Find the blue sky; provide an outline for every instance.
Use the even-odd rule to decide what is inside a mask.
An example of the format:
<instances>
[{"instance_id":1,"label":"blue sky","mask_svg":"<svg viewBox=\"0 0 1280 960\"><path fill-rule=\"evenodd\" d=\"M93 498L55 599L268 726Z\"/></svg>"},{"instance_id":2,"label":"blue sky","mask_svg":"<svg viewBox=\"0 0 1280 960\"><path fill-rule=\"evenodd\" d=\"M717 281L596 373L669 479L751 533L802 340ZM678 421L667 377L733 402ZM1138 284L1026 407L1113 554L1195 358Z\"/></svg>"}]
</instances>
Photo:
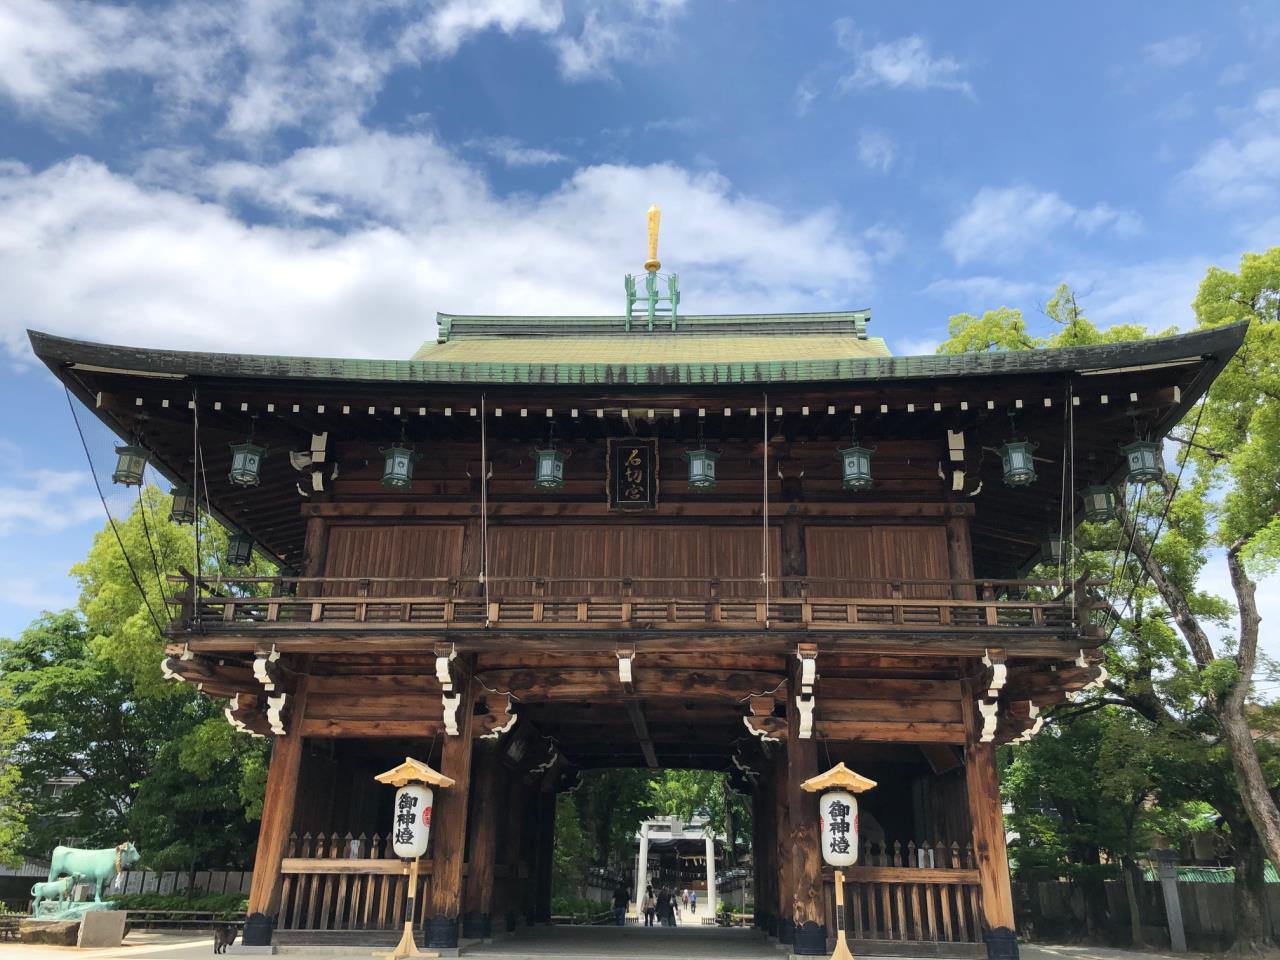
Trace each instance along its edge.
<instances>
[{"instance_id":1,"label":"blue sky","mask_svg":"<svg viewBox=\"0 0 1280 960\"><path fill-rule=\"evenodd\" d=\"M645 208L663 205L663 264L680 275L688 312L871 307L874 330L898 353L931 352L953 313L1017 305L1038 325L1037 309L1065 279L1096 321L1189 326L1193 292L1208 265L1229 266L1280 237L1280 2L1007 5L665 0L268 0L94 4L47 0L0 0L0 457L0 636L17 631L42 608L74 601L66 571L103 520L61 392L28 355L26 327L115 342L205 349L405 357L434 333L434 312L618 312L623 273L641 269ZM89 430L97 463L107 463L108 437Z\"/></svg>"}]
</instances>

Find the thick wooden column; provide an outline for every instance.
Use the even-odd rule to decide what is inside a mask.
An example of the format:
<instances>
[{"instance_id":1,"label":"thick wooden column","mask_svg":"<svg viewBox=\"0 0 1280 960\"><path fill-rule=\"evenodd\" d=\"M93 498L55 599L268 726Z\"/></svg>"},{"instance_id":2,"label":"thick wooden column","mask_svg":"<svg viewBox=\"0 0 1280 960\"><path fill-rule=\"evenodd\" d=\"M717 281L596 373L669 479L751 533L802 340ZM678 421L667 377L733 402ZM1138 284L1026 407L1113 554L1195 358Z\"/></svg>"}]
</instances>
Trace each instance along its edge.
<instances>
[{"instance_id":1,"label":"thick wooden column","mask_svg":"<svg viewBox=\"0 0 1280 960\"><path fill-rule=\"evenodd\" d=\"M454 786L437 791L433 816L432 839L432 874L426 908L427 946L452 948L458 945L458 925L461 912L462 880L471 779L474 684L469 663L458 672L462 674L456 685L461 697L457 710L458 735L443 737L441 772L455 780Z\"/></svg>"},{"instance_id":2,"label":"thick wooden column","mask_svg":"<svg viewBox=\"0 0 1280 960\"><path fill-rule=\"evenodd\" d=\"M972 580L974 575L969 520L967 516L949 517L946 524L948 553L952 579L963 580ZM967 585L956 585L953 591L954 599L976 599L976 586Z\"/></svg>"},{"instance_id":3,"label":"thick wooden column","mask_svg":"<svg viewBox=\"0 0 1280 960\"><path fill-rule=\"evenodd\" d=\"M790 901L793 926L793 955L827 956L818 805L815 797L801 790L801 784L818 774L816 739L799 739L800 717L793 692L800 688L798 661L792 661L787 714L788 720L787 766L786 796L789 820L790 866L791 875L789 893L784 899Z\"/></svg>"},{"instance_id":4,"label":"thick wooden column","mask_svg":"<svg viewBox=\"0 0 1280 960\"><path fill-rule=\"evenodd\" d=\"M763 883L766 868L765 853L766 849L765 832L765 782L763 777L753 785L752 794L752 867L753 871L752 900L754 906L753 927L763 931L767 930L767 911Z\"/></svg>"},{"instance_id":5,"label":"thick wooden column","mask_svg":"<svg viewBox=\"0 0 1280 960\"><path fill-rule=\"evenodd\" d=\"M779 749L775 755L772 781L774 810L773 821L773 847L776 881L771 902L772 909L776 916L776 928L769 932L777 937L779 944L790 945L793 941L794 923L792 917L791 893L792 887L790 826L787 789L788 769L786 751Z\"/></svg>"},{"instance_id":6,"label":"thick wooden column","mask_svg":"<svg viewBox=\"0 0 1280 960\"><path fill-rule=\"evenodd\" d=\"M250 919L256 914L269 918L272 925L276 922L280 904L281 888L281 868L287 841L293 822L304 739L301 733L306 712L308 674L299 672L294 690L292 714L286 734L275 738L272 747L248 907ZM264 946L270 943L270 928L247 923L245 933L245 944L251 946Z\"/></svg>"},{"instance_id":7,"label":"thick wooden column","mask_svg":"<svg viewBox=\"0 0 1280 960\"><path fill-rule=\"evenodd\" d=\"M536 860L533 879L535 922L543 924L550 923L551 915L552 876L557 793L549 787L538 789L536 796L537 808L537 827Z\"/></svg>"},{"instance_id":8,"label":"thick wooden column","mask_svg":"<svg viewBox=\"0 0 1280 960\"><path fill-rule=\"evenodd\" d=\"M495 743L481 741L476 747L473 762L476 766L470 820L470 841L467 873L464 894L463 937L469 939L491 939L493 934L492 917L499 818L507 815L500 795L505 779Z\"/></svg>"},{"instance_id":9,"label":"thick wooden column","mask_svg":"<svg viewBox=\"0 0 1280 960\"><path fill-rule=\"evenodd\" d=\"M501 790L503 808L501 815L506 821L506 835L499 847L498 861L506 867L506 876L498 878L493 912L501 924L499 929L508 932L514 932L523 913L522 892L525 885L521 877L521 866L524 861L524 834L527 815L525 808L526 791L520 777L515 771L503 769Z\"/></svg>"},{"instance_id":10,"label":"thick wooden column","mask_svg":"<svg viewBox=\"0 0 1280 960\"><path fill-rule=\"evenodd\" d=\"M972 824L974 856L980 883L983 933L990 960L1016 960L1018 953L1002 806L994 744L978 742L973 716L972 696L967 694L965 698L966 729L965 774L969 811Z\"/></svg>"}]
</instances>

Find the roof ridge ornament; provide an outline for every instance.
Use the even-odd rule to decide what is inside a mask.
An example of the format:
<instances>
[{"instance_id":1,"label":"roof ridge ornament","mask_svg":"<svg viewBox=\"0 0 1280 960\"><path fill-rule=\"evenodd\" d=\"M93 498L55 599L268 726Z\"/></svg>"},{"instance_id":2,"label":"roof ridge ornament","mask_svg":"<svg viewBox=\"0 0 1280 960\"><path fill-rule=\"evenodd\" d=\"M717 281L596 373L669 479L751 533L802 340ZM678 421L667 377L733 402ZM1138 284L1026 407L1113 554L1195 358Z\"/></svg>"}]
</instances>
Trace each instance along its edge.
<instances>
[{"instance_id":1,"label":"roof ridge ornament","mask_svg":"<svg viewBox=\"0 0 1280 960\"><path fill-rule=\"evenodd\" d=\"M660 269L661 264L657 257L661 213L660 209L656 204L652 204L647 212L648 230L648 258L643 267L647 272L655 273Z\"/></svg>"},{"instance_id":2,"label":"roof ridge ornament","mask_svg":"<svg viewBox=\"0 0 1280 960\"><path fill-rule=\"evenodd\" d=\"M676 332L678 320L678 306L680 299L678 276L674 274L666 275L666 294L659 293L659 272L661 263L657 256L661 214L660 208L653 203L647 212L648 234L648 258L644 264L644 293L637 293L637 278L629 273L624 277L627 302L624 332L631 333L637 301L643 300L647 304L646 319L646 331L652 333L655 329L655 322L660 316L668 321L670 333ZM669 305L659 310L659 303Z\"/></svg>"}]
</instances>

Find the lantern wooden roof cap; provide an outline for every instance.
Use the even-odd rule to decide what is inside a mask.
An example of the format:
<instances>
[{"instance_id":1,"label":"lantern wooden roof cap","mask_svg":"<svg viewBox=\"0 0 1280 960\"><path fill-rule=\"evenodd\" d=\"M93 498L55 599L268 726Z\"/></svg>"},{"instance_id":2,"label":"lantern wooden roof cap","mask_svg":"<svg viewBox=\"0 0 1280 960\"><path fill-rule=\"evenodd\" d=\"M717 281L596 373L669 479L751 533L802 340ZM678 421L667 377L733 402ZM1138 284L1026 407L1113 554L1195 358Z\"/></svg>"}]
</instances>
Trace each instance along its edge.
<instances>
[{"instance_id":1,"label":"lantern wooden roof cap","mask_svg":"<svg viewBox=\"0 0 1280 960\"><path fill-rule=\"evenodd\" d=\"M805 781L801 784L802 791L811 792L817 792L835 789L846 789L854 793L859 793L867 791L875 787L877 783L850 770L841 761L826 772Z\"/></svg>"},{"instance_id":2,"label":"lantern wooden roof cap","mask_svg":"<svg viewBox=\"0 0 1280 960\"><path fill-rule=\"evenodd\" d=\"M402 787L411 783L425 783L429 785L444 788L453 786L455 781L435 770L428 765L407 756L402 764L375 777L376 781L398 787Z\"/></svg>"}]
</instances>

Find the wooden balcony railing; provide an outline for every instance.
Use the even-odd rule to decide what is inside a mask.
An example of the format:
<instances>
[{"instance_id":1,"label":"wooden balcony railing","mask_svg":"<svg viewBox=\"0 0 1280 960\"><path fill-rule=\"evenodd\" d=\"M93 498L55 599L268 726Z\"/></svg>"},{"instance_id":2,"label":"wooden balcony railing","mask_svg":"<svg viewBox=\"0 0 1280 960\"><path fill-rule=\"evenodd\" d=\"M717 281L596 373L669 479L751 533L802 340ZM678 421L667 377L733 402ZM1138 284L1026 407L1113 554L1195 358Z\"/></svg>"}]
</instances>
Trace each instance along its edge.
<instances>
[{"instance_id":1,"label":"wooden balcony railing","mask_svg":"<svg viewBox=\"0 0 1280 960\"><path fill-rule=\"evenodd\" d=\"M176 629L206 632L257 630L265 632L292 630L387 632L401 630L479 631L486 630L540 631L647 630L698 632L771 629L776 630L899 633L924 631L977 633L1022 631L1053 635L1088 633L1099 604L1093 588L1101 582L1083 579L1066 587L1045 580L843 580L812 578L772 578L767 585L758 578L660 580L649 578L609 578L562 580L550 578L493 578L486 585L475 579L333 578L224 578L196 580L190 576L170 578L186 586L171 602L182 607Z\"/></svg>"}]
</instances>

